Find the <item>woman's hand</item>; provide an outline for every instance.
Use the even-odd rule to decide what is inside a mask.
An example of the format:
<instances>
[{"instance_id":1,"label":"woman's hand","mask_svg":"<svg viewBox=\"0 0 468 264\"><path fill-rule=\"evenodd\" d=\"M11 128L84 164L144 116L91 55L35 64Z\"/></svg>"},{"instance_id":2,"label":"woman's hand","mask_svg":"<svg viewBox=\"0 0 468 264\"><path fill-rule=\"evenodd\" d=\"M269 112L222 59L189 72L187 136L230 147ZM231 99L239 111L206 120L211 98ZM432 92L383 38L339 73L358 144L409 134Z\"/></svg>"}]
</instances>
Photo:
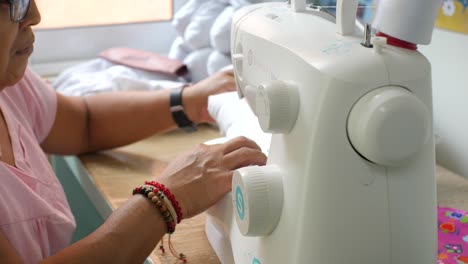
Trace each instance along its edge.
<instances>
[{"instance_id":1,"label":"woman's hand","mask_svg":"<svg viewBox=\"0 0 468 264\"><path fill-rule=\"evenodd\" d=\"M221 71L195 84L184 89L183 94L183 104L189 119L196 123L213 123L215 122L209 114L207 109L208 103L208 96L215 94L236 90L234 75L232 71Z\"/></svg>"},{"instance_id":2,"label":"woman's hand","mask_svg":"<svg viewBox=\"0 0 468 264\"><path fill-rule=\"evenodd\" d=\"M267 159L255 142L244 137L237 137L223 144L215 145L207 145L201 144L190 151L180 156L170 163L163 173L156 180L165 185L174 195L178 201L183 213L184 218L189 218L202 212L214 204L228 192L231 190L231 183L233 170L250 165L264 165Z\"/></svg>"}]
</instances>

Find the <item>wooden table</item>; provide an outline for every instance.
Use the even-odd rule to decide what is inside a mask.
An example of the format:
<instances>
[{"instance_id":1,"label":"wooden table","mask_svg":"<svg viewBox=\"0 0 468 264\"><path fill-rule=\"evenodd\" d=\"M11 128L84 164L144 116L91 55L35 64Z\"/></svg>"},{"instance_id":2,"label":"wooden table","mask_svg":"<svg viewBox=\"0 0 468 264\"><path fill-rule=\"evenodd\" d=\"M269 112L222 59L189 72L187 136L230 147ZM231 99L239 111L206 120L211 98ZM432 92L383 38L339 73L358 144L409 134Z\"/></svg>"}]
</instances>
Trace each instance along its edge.
<instances>
[{"instance_id":1,"label":"wooden table","mask_svg":"<svg viewBox=\"0 0 468 264\"><path fill-rule=\"evenodd\" d=\"M182 152L191 148L195 145L221 136L215 128L202 125L196 133L187 133L180 131L176 131L162 135L158 135L128 146L101 153L80 156L81 161L97 189L112 208L117 208L128 199L132 188L141 184L145 180L150 179L152 175L160 173L172 159ZM172 238L176 249L187 255L190 263L197 264L201 263L206 264L220 263L217 257L208 242L204 230L204 214L191 219L187 219L177 227L177 231ZM437 170L438 192L438 202L440 206L452 207L468 211L468 181L438 165ZM157 247L150 257L154 263L178 263L174 257L167 253L163 257Z\"/></svg>"},{"instance_id":2,"label":"wooden table","mask_svg":"<svg viewBox=\"0 0 468 264\"><path fill-rule=\"evenodd\" d=\"M92 154L80 156L81 161L98 189L109 203L111 207L116 208L123 204L131 195L131 191L134 187L139 186L146 180L151 179L151 175L159 174L173 158L196 145L221 136L217 129L207 126L201 126L196 133L188 133L181 131L176 131L152 137L128 146L97 154ZM182 252L188 257L189 263L198 264L216 264L220 263L216 255L208 242L205 234L204 223L205 216L203 214L190 219L186 219L179 225L171 240L178 251ZM163 257L157 246L150 257L154 263L180 263L168 251Z\"/></svg>"}]
</instances>

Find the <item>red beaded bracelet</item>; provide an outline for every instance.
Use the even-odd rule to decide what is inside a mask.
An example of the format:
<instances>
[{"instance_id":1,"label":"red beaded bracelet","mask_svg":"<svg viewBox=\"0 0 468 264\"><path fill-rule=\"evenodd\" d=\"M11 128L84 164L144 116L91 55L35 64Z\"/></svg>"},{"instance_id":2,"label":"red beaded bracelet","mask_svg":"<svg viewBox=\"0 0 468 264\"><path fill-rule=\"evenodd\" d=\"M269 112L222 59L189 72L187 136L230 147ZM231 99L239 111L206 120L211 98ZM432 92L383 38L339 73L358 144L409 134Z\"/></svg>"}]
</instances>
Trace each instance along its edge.
<instances>
[{"instance_id":1,"label":"red beaded bracelet","mask_svg":"<svg viewBox=\"0 0 468 264\"><path fill-rule=\"evenodd\" d=\"M173 256L184 263L187 263L187 257L183 254L176 251L171 241L171 234L175 231L176 223L179 223L181 219L178 215L182 216L181 210L176 199L165 186L156 182L145 182L145 185L138 187L133 190L133 195L140 194L146 197L153 203L157 206L162 215L167 226L169 236L168 241L170 251ZM164 243L164 238L161 238L161 242L160 249L164 255L165 252ZM175 212L174 205L176 205L178 213ZM155 185L160 186L156 187Z\"/></svg>"},{"instance_id":2,"label":"red beaded bracelet","mask_svg":"<svg viewBox=\"0 0 468 264\"><path fill-rule=\"evenodd\" d=\"M162 184L158 182L154 181L146 181L145 184L153 186L159 190L169 199L175 210L177 215L177 223L181 223L180 222L183 218L183 216L181 208L178 202L168 188L167 188Z\"/></svg>"},{"instance_id":3,"label":"red beaded bracelet","mask_svg":"<svg viewBox=\"0 0 468 264\"><path fill-rule=\"evenodd\" d=\"M158 208L163 217L167 227L167 231L170 235L171 234L175 231L176 221L175 223L174 218L171 213L167 206L165 204L161 197L161 190L158 189L152 186L140 186L142 187L138 187L133 190L133 195L138 194L140 194L148 198L151 202L155 204Z\"/></svg>"}]
</instances>

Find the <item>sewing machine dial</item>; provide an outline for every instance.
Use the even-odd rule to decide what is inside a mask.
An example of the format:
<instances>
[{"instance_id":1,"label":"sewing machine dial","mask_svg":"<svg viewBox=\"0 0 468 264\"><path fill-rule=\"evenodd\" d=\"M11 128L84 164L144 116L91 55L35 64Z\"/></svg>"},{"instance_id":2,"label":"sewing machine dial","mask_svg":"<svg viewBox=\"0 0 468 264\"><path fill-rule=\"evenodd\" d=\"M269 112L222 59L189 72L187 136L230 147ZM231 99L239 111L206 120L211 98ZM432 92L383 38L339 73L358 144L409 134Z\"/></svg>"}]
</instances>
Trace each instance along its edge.
<instances>
[{"instance_id":1,"label":"sewing machine dial","mask_svg":"<svg viewBox=\"0 0 468 264\"><path fill-rule=\"evenodd\" d=\"M388 166L399 166L418 153L422 146L428 142L431 131L431 123L430 114L426 106L411 92L401 87L391 86L377 89L366 94L355 104L350 113L347 126L349 139L355 150L367 159L377 164Z\"/></svg>"},{"instance_id":2,"label":"sewing machine dial","mask_svg":"<svg viewBox=\"0 0 468 264\"><path fill-rule=\"evenodd\" d=\"M234 172L232 188L232 201L237 224L241 233L246 236L265 236L269 234L275 229L282 211L283 194L282 179L280 171L278 167L273 165L263 166L264 167L254 166L246 167L239 169Z\"/></svg>"},{"instance_id":3,"label":"sewing machine dial","mask_svg":"<svg viewBox=\"0 0 468 264\"><path fill-rule=\"evenodd\" d=\"M297 89L294 85L281 81L272 81L269 83L260 85L256 91L255 102L255 110L261 127L264 132L271 133L288 133L293 127L297 118L299 107L299 98Z\"/></svg>"}]
</instances>

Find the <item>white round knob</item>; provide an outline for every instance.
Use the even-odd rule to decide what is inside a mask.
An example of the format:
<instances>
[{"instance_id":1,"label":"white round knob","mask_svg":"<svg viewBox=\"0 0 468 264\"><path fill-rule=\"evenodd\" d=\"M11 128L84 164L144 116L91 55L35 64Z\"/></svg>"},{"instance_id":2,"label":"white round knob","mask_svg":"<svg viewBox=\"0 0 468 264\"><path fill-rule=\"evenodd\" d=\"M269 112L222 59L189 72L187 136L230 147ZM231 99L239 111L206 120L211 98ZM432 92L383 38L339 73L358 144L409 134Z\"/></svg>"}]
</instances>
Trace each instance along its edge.
<instances>
[{"instance_id":1,"label":"white round knob","mask_svg":"<svg viewBox=\"0 0 468 264\"><path fill-rule=\"evenodd\" d=\"M401 87L396 87L390 86L377 89L370 92L365 95L355 104L350 113L347 126L349 139L355 150L365 158L377 164L392 166L398 166L403 164L410 158L419 152L423 145L427 143L431 134L431 116L426 106L411 92Z\"/></svg>"},{"instance_id":2,"label":"white round knob","mask_svg":"<svg viewBox=\"0 0 468 264\"><path fill-rule=\"evenodd\" d=\"M270 165L261 167L257 166L244 167L235 171L232 182L232 201L237 224L241 233L246 236L265 236L271 233L277 225L281 214L283 201L283 195L282 180L279 168L273 165Z\"/></svg>"},{"instance_id":3,"label":"white round knob","mask_svg":"<svg viewBox=\"0 0 468 264\"><path fill-rule=\"evenodd\" d=\"M288 133L293 127L297 118L299 106L299 100L297 88L282 81L273 81L264 85L260 85L257 90L255 107L257 116L261 127L264 132L271 133Z\"/></svg>"}]
</instances>

